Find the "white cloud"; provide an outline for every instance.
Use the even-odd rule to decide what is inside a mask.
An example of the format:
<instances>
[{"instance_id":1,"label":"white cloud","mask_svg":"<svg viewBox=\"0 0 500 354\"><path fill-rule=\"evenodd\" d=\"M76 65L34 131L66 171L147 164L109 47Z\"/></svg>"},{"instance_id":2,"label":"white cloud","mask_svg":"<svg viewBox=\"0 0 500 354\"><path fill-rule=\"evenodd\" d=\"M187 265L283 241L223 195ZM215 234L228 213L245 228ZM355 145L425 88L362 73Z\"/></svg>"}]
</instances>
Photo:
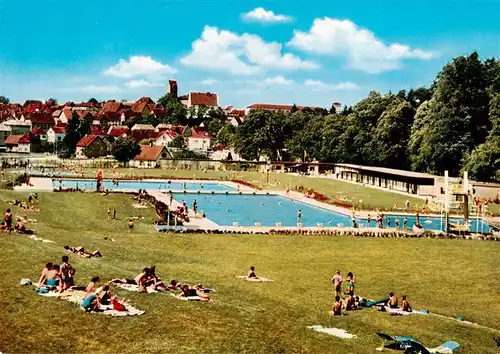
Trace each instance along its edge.
<instances>
[{"instance_id":1,"label":"white cloud","mask_svg":"<svg viewBox=\"0 0 500 354\"><path fill-rule=\"evenodd\" d=\"M254 21L266 23L289 22L293 21L293 17L285 15L279 14L275 14L273 11L264 9L263 7L259 7L252 10L247 13L242 14L242 19L249 21Z\"/></svg>"},{"instance_id":2,"label":"white cloud","mask_svg":"<svg viewBox=\"0 0 500 354\"><path fill-rule=\"evenodd\" d=\"M115 85L88 85L81 88L77 90L83 92L88 93L103 94L107 94L116 93L122 91L121 88Z\"/></svg>"},{"instance_id":3,"label":"white cloud","mask_svg":"<svg viewBox=\"0 0 500 354\"><path fill-rule=\"evenodd\" d=\"M397 43L384 44L381 40L377 39L374 33L366 29L358 27L356 24L348 20L340 20L326 17L322 19L315 19L309 31L305 32L295 30L293 37L288 45L302 50L307 52L335 56L343 56L347 58L348 66L353 69L365 71L371 73L377 73L401 68L401 61L404 59L412 59L427 60L437 56L437 53L426 51L419 49L413 49L406 45Z\"/></svg>"},{"instance_id":4,"label":"white cloud","mask_svg":"<svg viewBox=\"0 0 500 354\"><path fill-rule=\"evenodd\" d=\"M199 82L203 85L212 85L218 83L218 81L214 79L205 79Z\"/></svg>"},{"instance_id":5,"label":"white cloud","mask_svg":"<svg viewBox=\"0 0 500 354\"><path fill-rule=\"evenodd\" d=\"M104 75L108 76L112 76L125 78L129 78L141 76L145 77L152 76L156 76L164 74L173 73L178 71L166 64L156 61L149 56L131 56L128 61L121 59L116 64L105 70Z\"/></svg>"},{"instance_id":6,"label":"white cloud","mask_svg":"<svg viewBox=\"0 0 500 354\"><path fill-rule=\"evenodd\" d=\"M266 85L271 85L282 86L295 84L293 80L286 79L285 77L281 76L276 76L272 77L268 77L263 80L263 83Z\"/></svg>"},{"instance_id":7,"label":"white cloud","mask_svg":"<svg viewBox=\"0 0 500 354\"><path fill-rule=\"evenodd\" d=\"M312 70L318 68L317 64L311 61L303 60L296 56L290 53L281 54L282 44L275 42L266 42L259 36L246 33L239 35L229 31L224 30L220 30L216 27L206 26L203 31L201 37L192 43L192 51L180 60L182 64L216 71L224 71L232 74L247 75L251 75L273 69L296 70Z\"/></svg>"},{"instance_id":8,"label":"white cloud","mask_svg":"<svg viewBox=\"0 0 500 354\"><path fill-rule=\"evenodd\" d=\"M311 88L313 90L349 90L358 89L359 87L358 85L349 81L345 82L341 82L336 84L328 84L321 81L317 80L306 79L304 82L304 86Z\"/></svg>"},{"instance_id":9,"label":"white cloud","mask_svg":"<svg viewBox=\"0 0 500 354\"><path fill-rule=\"evenodd\" d=\"M139 80L132 80L125 83L125 86L130 88L149 87L160 87L165 85L162 83L148 81L148 80L141 79Z\"/></svg>"}]
</instances>

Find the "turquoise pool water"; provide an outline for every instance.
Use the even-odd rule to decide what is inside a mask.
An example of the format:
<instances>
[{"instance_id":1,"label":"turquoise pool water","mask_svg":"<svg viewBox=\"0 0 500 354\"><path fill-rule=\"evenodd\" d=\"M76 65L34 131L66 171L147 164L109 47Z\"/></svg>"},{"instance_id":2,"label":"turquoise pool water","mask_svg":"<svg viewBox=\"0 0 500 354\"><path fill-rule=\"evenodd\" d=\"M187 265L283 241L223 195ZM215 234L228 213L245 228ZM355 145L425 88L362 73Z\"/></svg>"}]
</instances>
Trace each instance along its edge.
<instances>
[{"instance_id":1,"label":"turquoise pool water","mask_svg":"<svg viewBox=\"0 0 500 354\"><path fill-rule=\"evenodd\" d=\"M138 191L139 189L152 190L172 190L183 191L181 190L204 191L234 191L235 189L224 184L210 181L204 182L184 182L181 180L174 180L170 181L166 180L162 181L142 180L120 180L117 185L113 184L112 180L103 180L103 190L125 189ZM77 188L85 190L96 190L96 181L89 179L62 179L61 183L56 178L53 182L53 188L59 188L60 185L63 188Z\"/></svg>"},{"instance_id":2,"label":"turquoise pool water","mask_svg":"<svg viewBox=\"0 0 500 354\"><path fill-rule=\"evenodd\" d=\"M326 228L342 224L346 227L352 226L351 217L318 207L276 195L231 195L217 194L213 195L174 193L174 199L180 202L185 201L192 210L193 201L197 200L199 212L204 211L207 218L222 226L232 226L233 222L237 222L242 226L254 226L256 222L260 222L261 226L275 226L277 222L281 222L283 226L297 226L297 213L300 208L302 212L302 224L306 227L312 227L322 222ZM433 230L442 230L441 218L419 217L424 229ZM384 227L387 227L387 220L391 218L391 227L395 228L395 220L399 219L402 228L404 216L399 215L386 215L384 219ZM481 220L477 225L476 220L471 220L471 231L476 232L476 226L480 232L482 226L484 233L488 231L488 224L481 225ZM416 217L408 217L408 228L411 229L415 221ZM360 227L367 226L367 219L356 219ZM450 219L451 223L463 223L463 219ZM375 220L376 215L374 215L369 227L376 227Z\"/></svg>"},{"instance_id":3,"label":"turquoise pool water","mask_svg":"<svg viewBox=\"0 0 500 354\"><path fill-rule=\"evenodd\" d=\"M260 222L262 226L275 226L277 222L281 222L283 226L297 226L297 211L301 209L303 226L316 226L317 223L323 223L325 227L332 226L342 223L346 226L350 226L351 222L349 217L324 209L313 206L276 195L231 195L217 194L211 195L174 193L174 199L180 202L184 200L187 202L189 208L192 209L193 201L197 200L199 212L204 211L207 218L222 226L232 226L233 222L237 222L242 226L254 226L256 222Z\"/></svg>"}]
</instances>

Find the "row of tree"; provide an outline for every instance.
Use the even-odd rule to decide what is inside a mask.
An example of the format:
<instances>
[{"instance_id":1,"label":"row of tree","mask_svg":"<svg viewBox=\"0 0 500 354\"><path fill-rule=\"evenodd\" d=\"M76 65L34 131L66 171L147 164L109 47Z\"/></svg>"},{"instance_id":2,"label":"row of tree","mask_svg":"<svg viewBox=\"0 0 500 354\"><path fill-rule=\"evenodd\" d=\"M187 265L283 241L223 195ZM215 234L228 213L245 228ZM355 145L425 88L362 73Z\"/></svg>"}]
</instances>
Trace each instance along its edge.
<instances>
[{"instance_id":1,"label":"row of tree","mask_svg":"<svg viewBox=\"0 0 500 354\"><path fill-rule=\"evenodd\" d=\"M403 90L396 94L390 93L384 95L373 91L363 100L351 107L345 107L342 112L302 110L288 113L261 111L252 112L237 129L225 124L217 133L217 143L234 147L243 158L253 160L265 155L272 159L352 163L366 165L372 165L440 174L447 169L454 176L467 169L474 179L486 181L500 181L500 61L496 59L481 60L475 51L472 55L456 57L443 68L429 88L421 87L407 92Z\"/></svg>"}]
</instances>

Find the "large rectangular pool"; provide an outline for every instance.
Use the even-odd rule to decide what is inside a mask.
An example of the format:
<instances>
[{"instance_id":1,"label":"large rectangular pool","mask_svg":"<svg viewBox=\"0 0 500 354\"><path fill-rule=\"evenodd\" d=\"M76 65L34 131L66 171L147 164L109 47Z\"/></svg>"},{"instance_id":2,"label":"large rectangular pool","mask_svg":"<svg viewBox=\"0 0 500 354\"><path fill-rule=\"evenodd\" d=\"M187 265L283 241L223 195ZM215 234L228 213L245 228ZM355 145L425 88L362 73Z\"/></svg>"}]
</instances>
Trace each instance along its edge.
<instances>
[{"instance_id":1,"label":"large rectangular pool","mask_svg":"<svg viewBox=\"0 0 500 354\"><path fill-rule=\"evenodd\" d=\"M139 189L169 191L167 190L178 191L188 190L191 191L234 191L235 189L225 184L216 181L198 182L192 182L180 180L119 180L118 184L114 184L112 180L106 180L103 181L102 190L131 190L138 191ZM58 189L60 185L63 189L72 188L78 188L84 190L96 190L96 180L90 179L55 179L53 182L53 187Z\"/></svg>"},{"instance_id":2,"label":"large rectangular pool","mask_svg":"<svg viewBox=\"0 0 500 354\"><path fill-rule=\"evenodd\" d=\"M299 208L302 213L302 224L306 227L315 227L320 222L326 227L334 227L339 226L352 227L351 217L349 216L277 195L242 195L174 193L174 199L180 202L186 201L190 210L195 199L198 205L198 212L204 211L207 218L222 226L232 226L235 221L242 226L254 226L257 221L263 226L273 227L280 221L283 226L290 227L297 226L297 215ZM420 221L426 230L442 230L444 222L441 218L421 216ZM471 232L487 232L489 229L488 225L480 220L470 219ZM398 215L384 215L384 228L387 227L387 221L391 218L391 226L393 229L398 218L402 229L404 216ZM357 219L358 225L362 227L376 227L375 220L377 215L373 214L371 223L367 225L367 219ZM408 230L412 228L416 219L416 216L408 216ZM464 219L450 218L450 224L464 224Z\"/></svg>"},{"instance_id":3,"label":"large rectangular pool","mask_svg":"<svg viewBox=\"0 0 500 354\"><path fill-rule=\"evenodd\" d=\"M197 201L199 212L204 211L207 218L222 226L232 226L235 221L242 226L254 226L257 221L263 226L274 226L279 222L288 227L297 226L297 215L299 208L302 212L302 222L303 226L308 227L316 226L317 223L323 223L325 227L332 226L337 226L340 222L346 226L350 226L351 222L349 217L332 211L307 204L276 195L231 195L217 194L211 195L174 193L175 200L180 202L185 201L188 205L189 209L192 209L193 201Z\"/></svg>"}]
</instances>

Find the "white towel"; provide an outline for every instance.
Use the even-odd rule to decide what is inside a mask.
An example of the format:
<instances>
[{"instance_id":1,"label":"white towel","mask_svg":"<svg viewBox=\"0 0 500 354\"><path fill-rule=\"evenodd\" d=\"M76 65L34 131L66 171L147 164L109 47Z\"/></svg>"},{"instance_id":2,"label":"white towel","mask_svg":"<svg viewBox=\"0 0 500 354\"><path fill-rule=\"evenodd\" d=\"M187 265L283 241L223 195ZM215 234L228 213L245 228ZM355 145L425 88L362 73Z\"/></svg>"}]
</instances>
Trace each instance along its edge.
<instances>
[{"instance_id":1,"label":"white towel","mask_svg":"<svg viewBox=\"0 0 500 354\"><path fill-rule=\"evenodd\" d=\"M341 338L346 339L350 339L355 338L358 336L349 333L346 331L342 329L336 328L327 328L320 325L316 325L312 326L308 326L307 328L309 328L321 333L323 333L335 336Z\"/></svg>"},{"instance_id":2,"label":"white towel","mask_svg":"<svg viewBox=\"0 0 500 354\"><path fill-rule=\"evenodd\" d=\"M261 277L253 278L249 278L246 276L237 276L237 278L247 280L245 281L256 282L272 282L273 280Z\"/></svg>"}]
</instances>

